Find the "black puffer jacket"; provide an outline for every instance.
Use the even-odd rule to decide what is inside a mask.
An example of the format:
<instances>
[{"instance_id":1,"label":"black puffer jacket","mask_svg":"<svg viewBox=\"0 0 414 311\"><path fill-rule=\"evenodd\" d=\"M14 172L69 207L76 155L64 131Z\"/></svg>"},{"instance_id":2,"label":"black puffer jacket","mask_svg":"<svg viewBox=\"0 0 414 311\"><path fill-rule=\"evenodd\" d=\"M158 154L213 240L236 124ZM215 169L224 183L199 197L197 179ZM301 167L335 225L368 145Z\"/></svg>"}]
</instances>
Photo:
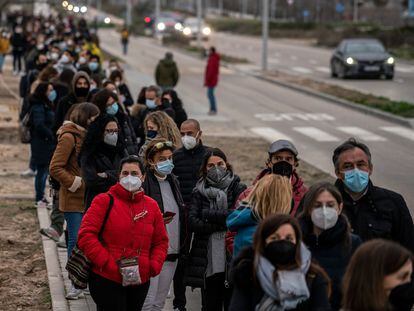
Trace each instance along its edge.
<instances>
[{"instance_id":1,"label":"black puffer jacket","mask_svg":"<svg viewBox=\"0 0 414 311\"><path fill-rule=\"evenodd\" d=\"M191 204L191 199L193 190L199 178L200 169L202 161L209 148L210 147L204 146L201 141L194 149L188 150L183 147L175 151L173 155L173 161L175 166L173 172L177 177L179 181L181 193L185 204L188 206Z\"/></svg>"},{"instance_id":2,"label":"black puffer jacket","mask_svg":"<svg viewBox=\"0 0 414 311\"><path fill-rule=\"evenodd\" d=\"M115 116L118 122L120 129L120 137L118 138L122 139L122 142L126 148L127 151L129 155L138 155L138 151L139 151L138 147L137 140L135 133L129 114L125 111L124 112L122 107L118 107L120 108Z\"/></svg>"},{"instance_id":3,"label":"black puffer jacket","mask_svg":"<svg viewBox=\"0 0 414 311\"><path fill-rule=\"evenodd\" d=\"M253 274L254 256L254 252L252 247L244 249L236 259L235 259L231 273L234 281L234 286L233 293L230 304L229 311L255 311L257 305L263 297L264 292L260 286L258 280L254 278ZM302 311L327 311L331 310L328 298L328 280L324 278L321 274L308 271L306 279L310 294L310 298L291 310Z\"/></svg>"},{"instance_id":4,"label":"black puffer jacket","mask_svg":"<svg viewBox=\"0 0 414 311\"><path fill-rule=\"evenodd\" d=\"M190 228L194 235L190 252L190 256L189 263L187 267L186 284L189 286L196 288L204 288L205 280L205 274L208 263L208 243L210 235L215 232L226 231L226 219L228 215L232 210L235 203L240 193L246 189L246 185L240 182L240 179L236 174L233 181L227 189L228 210L214 210L210 209L210 203L208 199L202 195L196 188L193 193L192 202L189 212L189 218Z\"/></svg>"},{"instance_id":5,"label":"black puffer jacket","mask_svg":"<svg viewBox=\"0 0 414 311\"><path fill-rule=\"evenodd\" d=\"M167 180L170 185L177 204L180 210L180 254L185 256L188 252L191 236L189 232L188 219L188 212L183 201L180 191L179 183L177 179L172 173L167 176ZM156 201L162 213L164 213L164 205L161 192L161 189L157 179L152 170L147 170L145 178L143 185L144 193L148 196Z\"/></svg>"},{"instance_id":6,"label":"black puffer jacket","mask_svg":"<svg viewBox=\"0 0 414 311\"><path fill-rule=\"evenodd\" d=\"M343 213L347 216L349 220L354 233L360 236L363 241L365 241L376 238L382 238L392 240L401 244L413 252L414 250L414 227L412 219L404 198L398 193L382 188L374 186L370 180L367 193L355 203L347 192L343 183L341 180L337 180L336 185L343 197L344 203Z\"/></svg>"},{"instance_id":7,"label":"black puffer jacket","mask_svg":"<svg viewBox=\"0 0 414 311\"><path fill-rule=\"evenodd\" d=\"M342 300L341 289L342 279L350 259L355 251L362 243L361 239L356 235L349 233L349 225L345 216L340 215L336 224L333 228L325 230L317 237L313 232L313 225L310 217L302 217L300 220L303 236L303 240L311 252L313 257L317 262L327 273L331 280L332 288L332 293L330 299L332 310L339 310L341 307L341 298Z\"/></svg>"},{"instance_id":8,"label":"black puffer jacket","mask_svg":"<svg viewBox=\"0 0 414 311\"><path fill-rule=\"evenodd\" d=\"M125 157L127 153L122 147L117 147L119 148L109 146L102 142L96 144L96 148L84 146L82 153L80 156L80 163L83 179L85 183L85 211L88 209L94 197L97 195L108 191L110 187L116 184L118 180L118 170L121 159ZM105 178L98 176L97 173L106 173L107 177Z\"/></svg>"}]
</instances>

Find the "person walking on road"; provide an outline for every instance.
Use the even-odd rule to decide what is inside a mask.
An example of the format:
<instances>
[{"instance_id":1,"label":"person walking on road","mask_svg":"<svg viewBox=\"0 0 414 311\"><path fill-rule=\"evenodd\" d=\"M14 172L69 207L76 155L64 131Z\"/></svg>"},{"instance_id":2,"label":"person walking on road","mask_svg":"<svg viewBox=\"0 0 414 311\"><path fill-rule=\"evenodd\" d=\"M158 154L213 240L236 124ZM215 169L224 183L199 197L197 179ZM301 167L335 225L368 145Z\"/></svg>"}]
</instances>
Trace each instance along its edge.
<instances>
[{"instance_id":1,"label":"person walking on road","mask_svg":"<svg viewBox=\"0 0 414 311\"><path fill-rule=\"evenodd\" d=\"M316 264L310 252L303 243L300 227L296 219L289 215L274 215L265 219L258 228L254 237L253 247L245 248L233 263L232 276L234 283L234 288L229 311L270 311L283 310L330 311L329 296L329 278L321 267ZM345 309L355 311L360 309Z\"/></svg>"},{"instance_id":2,"label":"person walking on road","mask_svg":"<svg viewBox=\"0 0 414 311\"><path fill-rule=\"evenodd\" d=\"M29 96L29 104L30 122L31 142L30 140L31 152L31 160L35 170L37 172L35 176L35 187L36 199L35 197L36 206L42 207L46 207L48 203L45 197L45 189L49 166L56 144L55 134L53 130L54 121L53 102L56 96L56 94L51 83L47 82L43 82L38 85L33 94Z\"/></svg>"},{"instance_id":3,"label":"person walking on road","mask_svg":"<svg viewBox=\"0 0 414 311\"><path fill-rule=\"evenodd\" d=\"M179 78L179 72L176 63L173 59L173 54L170 52L166 52L164 59L161 59L158 64L155 71L155 79L158 86L164 91L175 88L178 82Z\"/></svg>"},{"instance_id":4,"label":"person walking on road","mask_svg":"<svg viewBox=\"0 0 414 311\"><path fill-rule=\"evenodd\" d=\"M130 35L128 30L127 27L124 27L121 32L121 38L122 50L124 55L127 55L128 52L129 36Z\"/></svg>"},{"instance_id":5,"label":"person walking on road","mask_svg":"<svg viewBox=\"0 0 414 311\"><path fill-rule=\"evenodd\" d=\"M195 288L201 288L203 310L208 311L227 310L231 295L228 271L230 254L227 253L225 248L226 218L233 208L238 196L246 187L233 171L232 166L228 163L226 155L219 149L211 149L205 155L200 170L201 176L194 189L192 203L189 211L189 222L190 228L194 235L190 252L189 261L187 266L186 285Z\"/></svg>"},{"instance_id":6,"label":"person walking on road","mask_svg":"<svg viewBox=\"0 0 414 311\"><path fill-rule=\"evenodd\" d=\"M390 190L378 187L374 185L370 178L373 172L373 164L371 158L371 153L368 146L352 138L335 148L332 159L335 169L337 180L335 184L341 193L344 200L344 205L343 212L348 218L354 233L360 236L363 241L378 238L389 239L399 243L407 248L411 251L414 251L414 228L413 221L406 203L403 197L399 194Z\"/></svg>"},{"instance_id":7,"label":"person walking on road","mask_svg":"<svg viewBox=\"0 0 414 311\"><path fill-rule=\"evenodd\" d=\"M17 25L14 30L14 32L12 36L11 37L10 42L12 46L13 62L13 74L16 75L20 73L23 69L22 66L22 59L24 54L26 50L26 40L24 35L22 26L21 25Z\"/></svg>"},{"instance_id":8,"label":"person walking on road","mask_svg":"<svg viewBox=\"0 0 414 311\"><path fill-rule=\"evenodd\" d=\"M59 198L59 209L63 212L67 225L68 237L67 254L69 258L76 243L79 229L84 211L84 198L85 186L78 163L78 158L87 127L99 114L99 110L94 104L88 103L84 103L73 106L69 114L69 120L65 121L61 128L58 131L58 142L50 164L50 173L52 177L60 183ZM73 285L65 297L72 300L80 298L83 294L82 290L78 290Z\"/></svg>"},{"instance_id":9,"label":"person walking on road","mask_svg":"<svg viewBox=\"0 0 414 311\"><path fill-rule=\"evenodd\" d=\"M177 177L180 182L180 191L184 201L187 214L191 205L192 193L195 186L199 178L199 174L203 158L210 148L202 144L202 131L199 122L194 119L188 119L181 124L180 132L181 134L182 147L176 150L173 155L173 159L174 167L173 172ZM173 306L180 311L185 310L186 304L186 288L184 280L185 268L187 262L186 257L183 256L178 259L178 263L174 279L174 295ZM188 249L184 252L187 253Z\"/></svg>"},{"instance_id":10,"label":"person walking on road","mask_svg":"<svg viewBox=\"0 0 414 311\"><path fill-rule=\"evenodd\" d=\"M268 151L268 158L266 162L266 168L261 171L253 183L253 185L246 189L239 197L238 201L243 201L248 197L254 186L263 176L270 174L285 176L290 180L292 187L294 203L290 212L292 216L296 216L300 203L307 189L302 179L299 175L296 169L299 165L298 152L293 143L287 140L277 140L270 145Z\"/></svg>"},{"instance_id":11,"label":"person walking on road","mask_svg":"<svg viewBox=\"0 0 414 311\"><path fill-rule=\"evenodd\" d=\"M271 174L264 177L257 182L246 201L242 201L238 207L227 218L226 223L229 231L235 233L234 241L233 254L234 259L239 254L242 249L252 245L253 241L253 237L259 222L271 215L280 214L289 214L292 203L292 190L288 178L277 175ZM232 239L230 234L227 240L227 247L231 249L231 245Z\"/></svg>"},{"instance_id":12,"label":"person walking on road","mask_svg":"<svg viewBox=\"0 0 414 311\"><path fill-rule=\"evenodd\" d=\"M5 60L6 55L9 53L10 47L10 40L7 31L3 30L1 33L0 38L0 74L4 73L3 72L3 67Z\"/></svg>"},{"instance_id":13,"label":"person walking on road","mask_svg":"<svg viewBox=\"0 0 414 311\"><path fill-rule=\"evenodd\" d=\"M220 56L216 51L215 47L210 47L208 59L205 71L205 75L204 86L207 87L207 94L210 105L209 115L213 115L217 114L217 106L215 94L215 90L217 86L219 78Z\"/></svg>"},{"instance_id":14,"label":"person walking on road","mask_svg":"<svg viewBox=\"0 0 414 311\"><path fill-rule=\"evenodd\" d=\"M355 251L362 243L361 239L356 235L351 233L350 225L346 217L342 214L343 204L342 196L334 185L326 182L320 182L312 186L304 197L304 210L299 219L302 230L304 242L311 252L313 256L330 277L332 284L332 293L330 297L331 306L333 311L338 311L341 307L341 287L343 275L351 257Z\"/></svg>"},{"instance_id":15,"label":"person walking on road","mask_svg":"<svg viewBox=\"0 0 414 311\"><path fill-rule=\"evenodd\" d=\"M346 310L371 311L375 310L382 311L410 311L414 301L413 270L413 255L406 249L397 243L390 241L379 239L375 239L360 246L353 256L348 266L344 277L343 286L343 291L344 295L343 299L342 310Z\"/></svg>"},{"instance_id":16,"label":"person walking on road","mask_svg":"<svg viewBox=\"0 0 414 311\"><path fill-rule=\"evenodd\" d=\"M137 156L130 156L121 160L119 174L119 182L106 193L102 193L95 197L84 217L79 231L78 246L91 262L91 270L89 278L89 289L98 311L136 311L141 310L150 286L150 279L160 274L167 256L168 244L168 238L162 214L156 202L145 194L141 186L144 179L144 168ZM107 214L107 220L103 228L103 223ZM128 261L130 269L126 266ZM127 272L132 270L133 274Z\"/></svg>"}]
</instances>

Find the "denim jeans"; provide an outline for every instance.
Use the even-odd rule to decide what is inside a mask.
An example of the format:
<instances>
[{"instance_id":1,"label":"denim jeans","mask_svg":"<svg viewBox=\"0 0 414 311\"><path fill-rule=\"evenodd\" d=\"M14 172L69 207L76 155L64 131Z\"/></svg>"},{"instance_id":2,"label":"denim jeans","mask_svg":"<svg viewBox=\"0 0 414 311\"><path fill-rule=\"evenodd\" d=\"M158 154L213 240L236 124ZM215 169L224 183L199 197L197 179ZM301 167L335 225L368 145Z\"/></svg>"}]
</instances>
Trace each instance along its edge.
<instances>
[{"instance_id":1,"label":"denim jeans","mask_svg":"<svg viewBox=\"0 0 414 311\"><path fill-rule=\"evenodd\" d=\"M77 212L64 212L64 216L67 224L68 238L67 248L68 258L69 258L72 251L77 242L78 233L81 223L83 215L83 213Z\"/></svg>"},{"instance_id":2,"label":"denim jeans","mask_svg":"<svg viewBox=\"0 0 414 311\"><path fill-rule=\"evenodd\" d=\"M36 203L44 198L46 182L48 174L48 165L36 165L37 174L36 174L34 182L36 197Z\"/></svg>"},{"instance_id":3,"label":"denim jeans","mask_svg":"<svg viewBox=\"0 0 414 311\"><path fill-rule=\"evenodd\" d=\"M7 54L0 54L0 72L1 72L3 71L3 67L6 55Z\"/></svg>"},{"instance_id":4,"label":"denim jeans","mask_svg":"<svg viewBox=\"0 0 414 311\"><path fill-rule=\"evenodd\" d=\"M214 93L215 89L215 87L208 87L207 91L207 95L210 103L210 111L212 111L217 112L216 101Z\"/></svg>"}]
</instances>

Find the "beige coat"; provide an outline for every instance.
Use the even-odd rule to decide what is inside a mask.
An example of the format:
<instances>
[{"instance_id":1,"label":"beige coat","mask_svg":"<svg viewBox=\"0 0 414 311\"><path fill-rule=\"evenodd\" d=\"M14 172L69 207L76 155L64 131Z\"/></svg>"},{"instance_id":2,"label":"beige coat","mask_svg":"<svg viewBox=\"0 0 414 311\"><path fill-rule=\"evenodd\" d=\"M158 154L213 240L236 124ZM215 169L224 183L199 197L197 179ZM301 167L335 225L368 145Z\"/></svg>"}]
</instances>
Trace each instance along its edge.
<instances>
[{"instance_id":1,"label":"beige coat","mask_svg":"<svg viewBox=\"0 0 414 311\"><path fill-rule=\"evenodd\" d=\"M86 131L81 127L70 121L65 121L61 128L58 131L58 143L50 164L50 175L58 181L61 185L59 193L59 209L63 212L84 212L84 199L85 185L81 177L80 169L78 163L78 157Z\"/></svg>"}]
</instances>

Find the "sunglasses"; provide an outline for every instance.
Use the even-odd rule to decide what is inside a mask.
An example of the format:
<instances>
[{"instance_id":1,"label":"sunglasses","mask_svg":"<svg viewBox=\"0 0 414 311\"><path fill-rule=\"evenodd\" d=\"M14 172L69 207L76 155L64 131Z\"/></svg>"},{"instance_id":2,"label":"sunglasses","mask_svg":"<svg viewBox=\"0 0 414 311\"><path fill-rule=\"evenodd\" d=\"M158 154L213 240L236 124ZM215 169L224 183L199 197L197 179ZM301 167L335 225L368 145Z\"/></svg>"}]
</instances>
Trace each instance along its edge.
<instances>
[{"instance_id":1,"label":"sunglasses","mask_svg":"<svg viewBox=\"0 0 414 311\"><path fill-rule=\"evenodd\" d=\"M167 141L165 142L159 142L154 145L151 150L152 151L156 149L159 150L166 147L173 148L173 143L171 141Z\"/></svg>"}]
</instances>

